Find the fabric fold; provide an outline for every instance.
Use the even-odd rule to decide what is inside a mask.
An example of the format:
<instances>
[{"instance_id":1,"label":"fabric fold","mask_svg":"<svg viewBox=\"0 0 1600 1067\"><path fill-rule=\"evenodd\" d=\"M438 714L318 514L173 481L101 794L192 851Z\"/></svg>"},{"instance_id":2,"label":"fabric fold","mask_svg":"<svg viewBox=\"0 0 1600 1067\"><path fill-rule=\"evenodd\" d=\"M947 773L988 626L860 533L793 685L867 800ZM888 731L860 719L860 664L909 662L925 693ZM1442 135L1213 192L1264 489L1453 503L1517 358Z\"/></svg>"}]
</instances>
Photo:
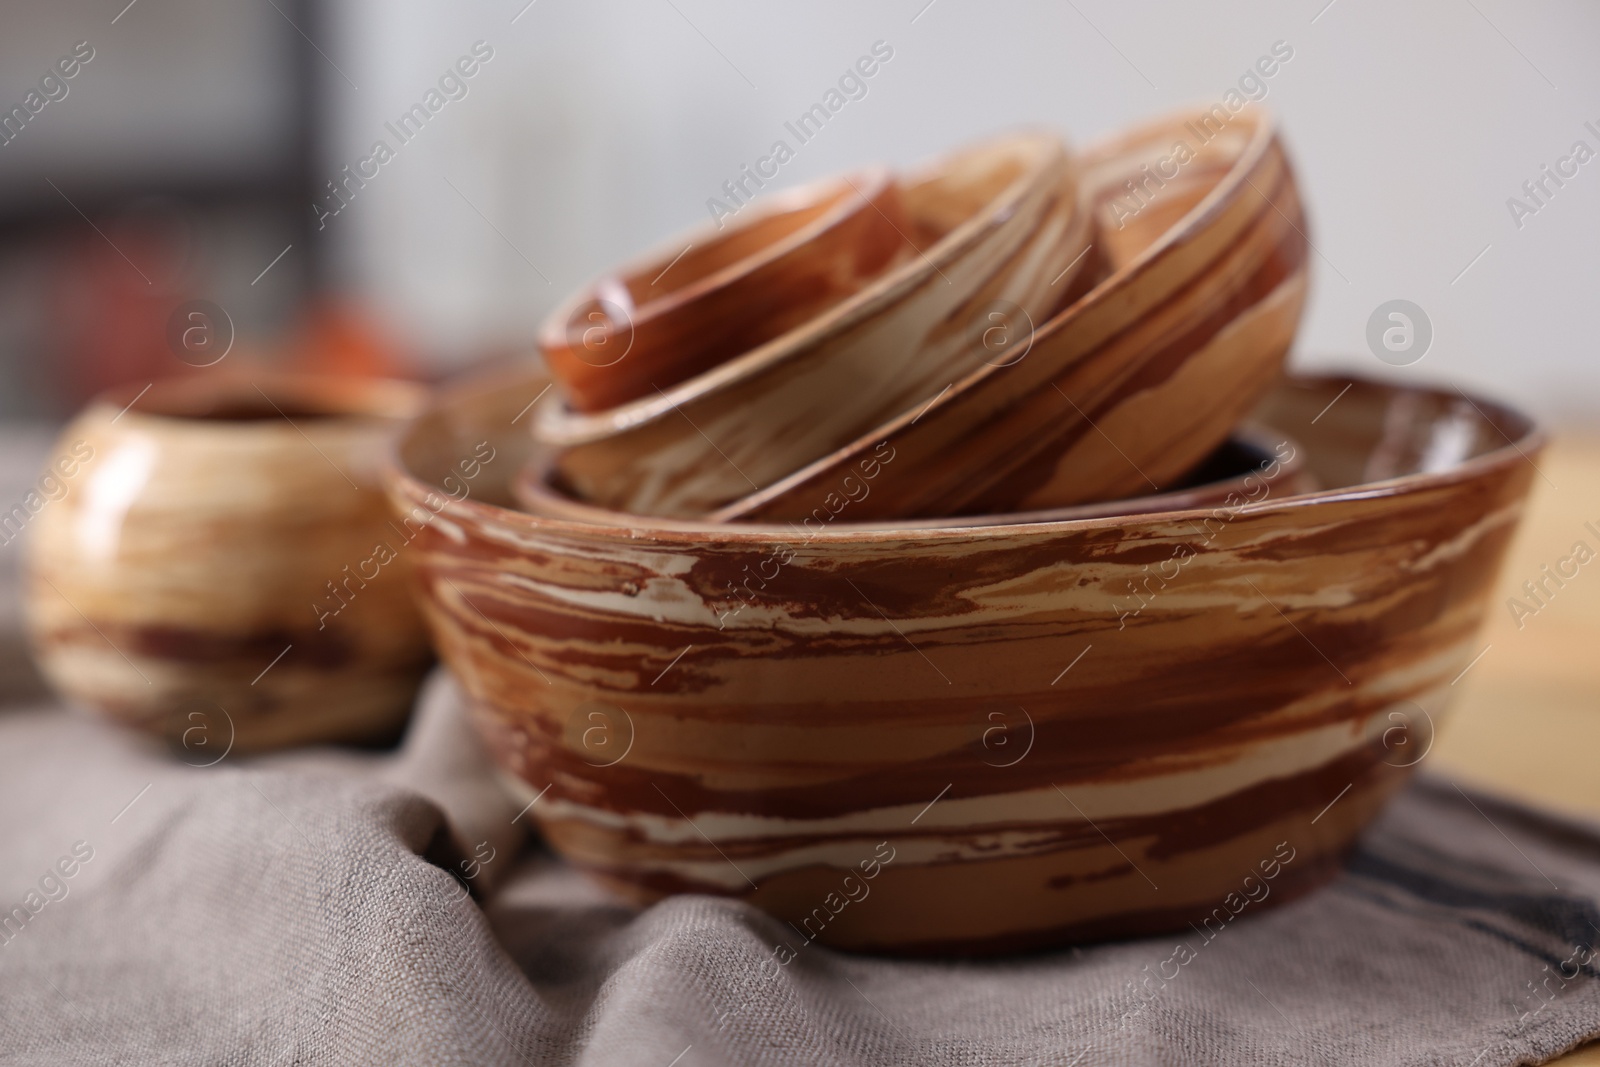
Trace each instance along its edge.
<instances>
[{"instance_id":1,"label":"fabric fold","mask_svg":"<svg viewBox=\"0 0 1600 1067\"><path fill-rule=\"evenodd\" d=\"M231 753L213 766L76 713L40 706L0 717L0 1063L638 1064L683 1067L723 1064L1510 1064L1541 1061L1600 1033L1600 831L1424 776L1398 797L1328 887L1281 907L1253 907L1225 927L1198 926L1163 937L989 960L905 960L836 953L742 902L699 896L673 897L641 912L617 902L529 838L534 815L502 791L453 681L442 671L429 681L407 739L393 752L318 751L249 759Z\"/></svg>"}]
</instances>

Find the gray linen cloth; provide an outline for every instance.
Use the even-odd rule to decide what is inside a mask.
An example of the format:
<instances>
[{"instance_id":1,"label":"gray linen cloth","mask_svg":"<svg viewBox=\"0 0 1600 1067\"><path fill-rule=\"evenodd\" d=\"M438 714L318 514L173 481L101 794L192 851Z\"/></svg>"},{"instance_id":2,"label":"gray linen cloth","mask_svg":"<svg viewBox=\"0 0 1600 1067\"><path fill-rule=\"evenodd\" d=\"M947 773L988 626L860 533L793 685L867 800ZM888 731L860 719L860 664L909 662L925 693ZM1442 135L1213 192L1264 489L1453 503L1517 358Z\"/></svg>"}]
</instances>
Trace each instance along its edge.
<instances>
[{"instance_id":1,"label":"gray linen cloth","mask_svg":"<svg viewBox=\"0 0 1600 1067\"><path fill-rule=\"evenodd\" d=\"M249 760L196 748L173 751L71 711L37 706L0 713L0 909L24 908L0 946L0 1064L562 1064L697 1067L713 1064L1450 1064L1479 1067L1540 1062L1600 1032L1600 983L1590 947L1600 941L1600 832L1429 780L1411 787L1372 829L1335 884L1287 906L1243 915L1208 943L1197 933L985 961L910 961L845 954L802 943L786 967L772 967L773 947L796 933L745 904L697 896L674 898L638 913L617 903L523 836L527 819L497 788L448 674L432 679L405 744L393 753L316 752ZM1194 958L1170 964L1181 941Z\"/></svg>"}]
</instances>

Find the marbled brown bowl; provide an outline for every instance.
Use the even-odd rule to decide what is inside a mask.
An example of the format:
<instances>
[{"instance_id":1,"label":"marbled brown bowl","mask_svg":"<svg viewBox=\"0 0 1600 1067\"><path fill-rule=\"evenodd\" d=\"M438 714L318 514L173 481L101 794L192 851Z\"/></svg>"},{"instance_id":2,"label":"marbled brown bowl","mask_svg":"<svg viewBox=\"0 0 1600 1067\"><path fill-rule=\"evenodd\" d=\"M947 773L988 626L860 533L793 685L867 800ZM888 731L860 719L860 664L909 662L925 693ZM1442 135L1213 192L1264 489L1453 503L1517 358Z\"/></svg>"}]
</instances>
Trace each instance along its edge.
<instances>
[{"instance_id":1,"label":"marbled brown bowl","mask_svg":"<svg viewBox=\"0 0 1600 1067\"><path fill-rule=\"evenodd\" d=\"M391 436L423 405L423 390L402 382L262 375L182 379L116 390L97 399L64 430L57 447L58 456L85 456L63 497L46 505L34 520L25 583L27 622L35 656L46 677L63 695L125 723L175 739L199 759L239 750L321 741L381 739L398 731L432 655L405 576L412 555L403 530L392 524L377 472Z\"/></svg>"},{"instance_id":2,"label":"marbled brown bowl","mask_svg":"<svg viewBox=\"0 0 1600 1067\"><path fill-rule=\"evenodd\" d=\"M796 521L813 512L860 459L885 444L898 455L858 517L884 520L1054 508L1162 491L1219 445L1277 377L1298 324L1306 287L1307 228L1292 172L1270 116L1248 105L1224 122L1207 112L1186 113L1155 122L1091 148L1081 159L1083 199L1097 222L1097 243L1113 272L1083 297L1040 326L1015 360L983 363L964 376L938 380L919 400L835 452L708 515L716 521Z\"/></svg>"},{"instance_id":3,"label":"marbled brown bowl","mask_svg":"<svg viewBox=\"0 0 1600 1067\"><path fill-rule=\"evenodd\" d=\"M904 235L911 227L890 170L878 167L857 174L836 176L757 200L730 222L709 223L668 240L660 248L590 284L550 313L540 327L539 348L571 408L588 414L649 397L784 334L865 287L890 266L912 254Z\"/></svg>"},{"instance_id":4,"label":"marbled brown bowl","mask_svg":"<svg viewBox=\"0 0 1600 1067\"><path fill-rule=\"evenodd\" d=\"M913 255L869 286L781 336L654 396L592 415L577 414L552 393L534 415L535 435L562 450L559 461L564 479L586 500L616 510L688 517L704 514L777 480L846 444L991 356L976 342L990 312L1038 323L1063 299L1082 291L1095 272L1088 214L1078 206L1076 170L1058 137L1031 133L973 146L900 181L901 199L913 226L905 234Z\"/></svg>"},{"instance_id":5,"label":"marbled brown bowl","mask_svg":"<svg viewBox=\"0 0 1600 1067\"><path fill-rule=\"evenodd\" d=\"M1333 378L1288 380L1257 413L1263 424L1299 440L1324 490L1250 505L1044 523L896 531L833 526L807 538L792 529L647 520L622 528L545 519L512 510L507 480L534 448L509 422L544 384L527 378L489 382L455 395L408 431L387 484L401 510L439 502L441 516L416 539L419 591L438 650L470 693L476 720L552 845L575 864L637 902L683 891L737 895L795 924L790 952L809 938L848 948L905 952L992 952L1229 922L1248 893L1254 910L1292 898L1333 875L1346 848L1408 775L1460 671L1470 662L1503 553L1516 525L1543 439L1520 414L1457 394ZM483 436L503 453L478 496L447 503L436 485L463 446Z\"/></svg>"},{"instance_id":6,"label":"marbled brown bowl","mask_svg":"<svg viewBox=\"0 0 1600 1067\"><path fill-rule=\"evenodd\" d=\"M876 461L857 469L823 505L799 523L803 536L825 528L841 517L853 529L921 530L946 527L1039 523L1257 503L1265 498L1313 491L1320 487L1306 465L1302 447L1285 434L1259 426L1245 425L1169 492L1037 511L863 523L849 521L849 508L870 495L874 478L887 464ZM537 454L524 465L509 489L521 509L542 517L590 524L635 526L640 517L597 507L577 499L560 485L549 454Z\"/></svg>"}]
</instances>

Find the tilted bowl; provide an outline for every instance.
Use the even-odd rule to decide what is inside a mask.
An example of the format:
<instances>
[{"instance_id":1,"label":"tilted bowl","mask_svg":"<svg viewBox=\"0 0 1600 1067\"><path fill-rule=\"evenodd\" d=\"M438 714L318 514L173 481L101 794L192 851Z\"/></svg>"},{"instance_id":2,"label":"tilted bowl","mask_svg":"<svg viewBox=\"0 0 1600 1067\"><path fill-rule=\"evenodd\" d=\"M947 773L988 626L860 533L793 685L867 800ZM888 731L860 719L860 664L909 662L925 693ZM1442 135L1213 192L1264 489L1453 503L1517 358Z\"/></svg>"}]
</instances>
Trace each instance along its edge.
<instances>
[{"instance_id":1,"label":"tilted bowl","mask_svg":"<svg viewBox=\"0 0 1600 1067\"><path fill-rule=\"evenodd\" d=\"M1032 133L985 142L939 161L900 182L901 199L915 228L906 233L912 256L849 298L776 339L649 398L593 415L580 415L551 394L532 416L538 438L562 449L558 460L564 478L584 499L619 511L697 516L760 489L852 440L991 356L980 343L988 315L1043 321L1048 311L1095 273L1088 217L1078 206L1076 170L1057 136Z\"/></svg>"},{"instance_id":2,"label":"tilted bowl","mask_svg":"<svg viewBox=\"0 0 1600 1067\"><path fill-rule=\"evenodd\" d=\"M1307 229L1292 173L1270 116L1247 105L1225 122L1205 112L1179 114L1117 137L1084 153L1080 189L1097 225L1097 243L1113 271L1090 292L1045 322L1006 359L981 364L964 377L944 377L891 420L811 464L710 514L720 521L796 520L810 513L859 459L886 442L899 458L859 517L886 519L1053 508L1162 491L1219 445L1278 375L1299 321L1306 285Z\"/></svg>"},{"instance_id":3,"label":"tilted bowl","mask_svg":"<svg viewBox=\"0 0 1600 1067\"><path fill-rule=\"evenodd\" d=\"M836 176L758 199L729 221L720 220L676 236L654 251L592 283L551 312L540 327L539 345L553 376L575 411L594 412L649 397L787 332L858 291L911 252L904 234L912 226L901 204L898 187L887 168L877 167L851 175Z\"/></svg>"},{"instance_id":4,"label":"tilted bowl","mask_svg":"<svg viewBox=\"0 0 1600 1067\"><path fill-rule=\"evenodd\" d=\"M467 688L476 721L552 847L593 876L639 903L682 891L739 896L793 923L795 939L892 952L990 952L1228 922L1244 895L1276 905L1332 876L1348 846L1405 778L1456 677L1479 650L1475 641L1543 439L1520 414L1457 394L1333 378L1288 380L1258 412L1264 424L1299 439L1324 490L1247 505L1045 523L897 531L709 525L651 520L613 527L544 519L510 509L506 482L535 446L511 421L545 383L527 375L462 391L417 422L402 441L387 483L397 509L436 513L415 542L419 594L439 652ZM503 454L471 498L452 502L436 484L481 437Z\"/></svg>"}]
</instances>

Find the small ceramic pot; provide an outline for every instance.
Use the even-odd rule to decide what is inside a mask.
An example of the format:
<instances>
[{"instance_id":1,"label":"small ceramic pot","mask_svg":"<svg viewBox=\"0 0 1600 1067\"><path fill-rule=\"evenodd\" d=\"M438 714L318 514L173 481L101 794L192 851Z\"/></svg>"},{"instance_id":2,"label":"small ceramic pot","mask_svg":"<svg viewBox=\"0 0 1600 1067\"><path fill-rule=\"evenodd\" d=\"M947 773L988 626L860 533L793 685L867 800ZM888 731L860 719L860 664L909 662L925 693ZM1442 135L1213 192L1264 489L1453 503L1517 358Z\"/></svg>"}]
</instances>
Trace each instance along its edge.
<instances>
[{"instance_id":1,"label":"small ceramic pot","mask_svg":"<svg viewBox=\"0 0 1600 1067\"><path fill-rule=\"evenodd\" d=\"M758 201L729 222L711 223L671 239L657 250L595 282L553 311L540 328L539 342L548 367L574 410L590 413L649 397L784 334L865 287L891 265L914 255L905 235L911 228L890 171L880 167L853 175L833 177Z\"/></svg>"},{"instance_id":2,"label":"small ceramic pot","mask_svg":"<svg viewBox=\"0 0 1600 1067\"><path fill-rule=\"evenodd\" d=\"M25 584L27 623L36 659L47 678L64 696L127 724L178 740L197 755L318 741L382 739L400 728L432 654L407 587L417 525L392 521L377 479L381 455L401 423L421 406L422 390L398 381L262 376L188 378L117 390L96 400L64 430L52 463L75 458L78 467L63 497L48 504L34 520Z\"/></svg>"},{"instance_id":3,"label":"small ceramic pot","mask_svg":"<svg viewBox=\"0 0 1600 1067\"><path fill-rule=\"evenodd\" d=\"M864 289L781 336L658 395L592 416L576 415L554 394L536 411L536 436L563 450L558 461L564 480L586 500L616 510L676 516L702 515L761 488L845 444L988 359L1002 358L1006 340L1039 321L1095 274L1088 215L1078 207L1076 171L1058 137L1027 134L974 146L901 181L901 199L913 225L904 235L916 253Z\"/></svg>"},{"instance_id":4,"label":"small ceramic pot","mask_svg":"<svg viewBox=\"0 0 1600 1067\"><path fill-rule=\"evenodd\" d=\"M870 467L858 472L828 503L800 521L803 532L825 528L924 530L938 528L1053 522L1107 516L1218 507L1232 507L1312 491L1320 487L1306 465L1303 450L1291 437L1266 427L1246 425L1167 493L1045 510L872 523L851 522L849 508L872 493ZM577 499L558 484L550 455L538 454L521 469L510 489L520 508L538 516L591 524L635 526L640 517L602 509ZM880 472L885 464L874 462Z\"/></svg>"},{"instance_id":5,"label":"small ceramic pot","mask_svg":"<svg viewBox=\"0 0 1600 1067\"><path fill-rule=\"evenodd\" d=\"M1183 114L1131 132L1085 153L1082 188L1113 272L1089 293L1040 327L1015 361L984 364L960 379L941 381L896 417L822 459L708 515L714 521L793 521L812 513L861 460L886 447L898 457L858 516L866 521L1037 510L1163 491L1220 444L1278 376L1298 324L1306 288L1307 228L1289 164L1268 115L1248 105L1223 123L1207 113Z\"/></svg>"},{"instance_id":6,"label":"small ceramic pot","mask_svg":"<svg viewBox=\"0 0 1600 1067\"><path fill-rule=\"evenodd\" d=\"M1035 523L900 530L723 525L644 519L626 527L553 520L510 509L509 478L535 451L510 420L544 383L497 380L451 396L407 431L388 484L400 508L437 498L462 444L486 436L502 454L472 499L449 503L417 540L418 586L439 651L469 692L476 720L501 766L523 788L546 841L575 864L636 902L687 891L739 896L792 923L795 940L894 952L993 952L1229 923L1246 893L1254 910L1291 900L1335 874L1345 851L1426 754L1458 675L1481 650L1478 636L1543 440L1522 415L1457 393L1338 378L1292 379L1276 387L1257 417L1271 430L1299 440L1321 490L1247 504Z\"/></svg>"}]
</instances>

